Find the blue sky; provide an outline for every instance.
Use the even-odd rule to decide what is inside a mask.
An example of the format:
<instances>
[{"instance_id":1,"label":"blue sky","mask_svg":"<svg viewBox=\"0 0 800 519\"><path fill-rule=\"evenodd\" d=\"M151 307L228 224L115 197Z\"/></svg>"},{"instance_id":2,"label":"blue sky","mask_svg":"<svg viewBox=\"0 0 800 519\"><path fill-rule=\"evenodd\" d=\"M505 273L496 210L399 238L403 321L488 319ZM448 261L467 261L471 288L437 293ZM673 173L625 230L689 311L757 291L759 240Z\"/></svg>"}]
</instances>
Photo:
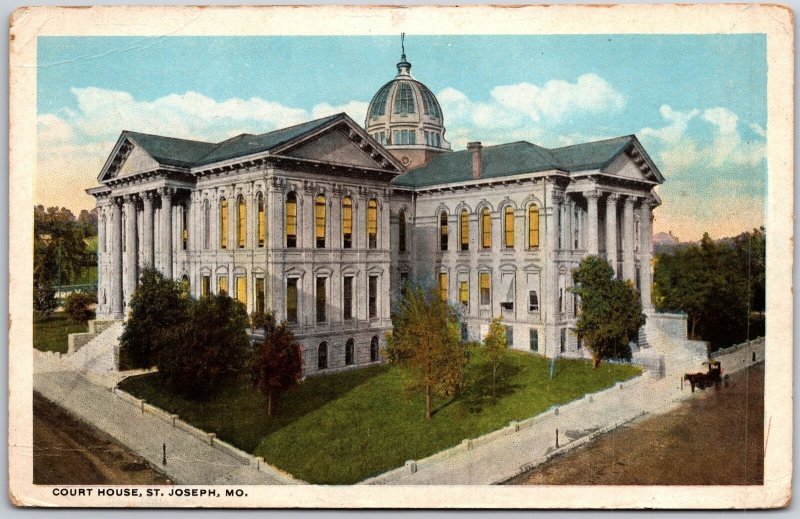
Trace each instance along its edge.
<instances>
[{"instance_id":1,"label":"blue sky","mask_svg":"<svg viewBox=\"0 0 800 519\"><path fill-rule=\"evenodd\" d=\"M671 231L685 239L695 239L706 229L716 236L731 235L763 223L766 170L766 38L760 35L449 36L407 36L406 51L414 76L430 87L442 103L448 138L458 150L470 139L490 144L523 139L550 147L635 132L668 180L660 190L665 205L656 212L656 231ZM92 185L120 130L129 129L206 140L219 140L241 132L261 132L337 111L346 111L360 123L372 94L394 75L400 52L399 37L185 37L125 38L39 37L38 107L40 156L36 195L37 203L68 204L75 209L92 207L92 199L81 190ZM71 190L65 198L64 179Z\"/></svg>"}]
</instances>

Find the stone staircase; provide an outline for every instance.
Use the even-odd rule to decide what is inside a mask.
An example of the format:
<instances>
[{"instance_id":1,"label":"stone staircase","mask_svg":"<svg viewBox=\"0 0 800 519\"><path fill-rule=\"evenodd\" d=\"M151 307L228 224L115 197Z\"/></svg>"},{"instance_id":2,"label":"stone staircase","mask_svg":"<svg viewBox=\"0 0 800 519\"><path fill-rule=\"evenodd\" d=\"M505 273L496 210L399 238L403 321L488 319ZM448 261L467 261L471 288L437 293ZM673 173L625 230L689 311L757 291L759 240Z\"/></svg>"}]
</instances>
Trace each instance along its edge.
<instances>
[{"instance_id":1,"label":"stone staircase","mask_svg":"<svg viewBox=\"0 0 800 519\"><path fill-rule=\"evenodd\" d=\"M665 374L672 375L702 370L702 362L707 361L707 346L705 342L688 340L686 329L686 315L650 313L647 317L644 333L651 349L664 356L665 366Z\"/></svg>"},{"instance_id":2,"label":"stone staircase","mask_svg":"<svg viewBox=\"0 0 800 519\"><path fill-rule=\"evenodd\" d=\"M73 369L84 372L105 373L118 370L118 359L119 339L123 331L123 321L96 321L90 324L90 333L94 332L90 340L77 349L70 349L70 353L62 358Z\"/></svg>"}]
</instances>

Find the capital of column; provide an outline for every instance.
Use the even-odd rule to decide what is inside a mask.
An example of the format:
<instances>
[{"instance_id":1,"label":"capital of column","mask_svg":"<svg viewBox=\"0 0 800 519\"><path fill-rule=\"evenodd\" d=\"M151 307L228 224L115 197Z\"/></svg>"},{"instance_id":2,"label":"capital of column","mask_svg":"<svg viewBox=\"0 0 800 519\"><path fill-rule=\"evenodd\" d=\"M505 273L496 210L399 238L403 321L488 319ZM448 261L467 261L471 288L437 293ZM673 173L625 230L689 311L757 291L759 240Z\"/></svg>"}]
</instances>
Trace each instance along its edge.
<instances>
[{"instance_id":1,"label":"capital of column","mask_svg":"<svg viewBox=\"0 0 800 519\"><path fill-rule=\"evenodd\" d=\"M564 201L565 198L564 191L560 190L553 190L551 193L551 200L553 205L561 205Z\"/></svg>"},{"instance_id":2,"label":"capital of column","mask_svg":"<svg viewBox=\"0 0 800 519\"><path fill-rule=\"evenodd\" d=\"M123 203L123 196L112 196L110 199L110 203L114 206L119 207L121 207Z\"/></svg>"},{"instance_id":3,"label":"capital of column","mask_svg":"<svg viewBox=\"0 0 800 519\"><path fill-rule=\"evenodd\" d=\"M127 194L123 196L124 202L126 205L133 204L138 200L138 196L135 194Z\"/></svg>"},{"instance_id":4,"label":"capital of column","mask_svg":"<svg viewBox=\"0 0 800 519\"><path fill-rule=\"evenodd\" d=\"M639 197L632 195L626 195L625 200L625 204L626 206L630 205L632 207L636 204L640 197Z\"/></svg>"},{"instance_id":5,"label":"capital of column","mask_svg":"<svg viewBox=\"0 0 800 519\"><path fill-rule=\"evenodd\" d=\"M177 190L173 187L165 186L166 187L162 187L158 188L158 194L163 198L161 199L165 198L169 199L170 198L175 194Z\"/></svg>"},{"instance_id":6,"label":"capital of column","mask_svg":"<svg viewBox=\"0 0 800 519\"><path fill-rule=\"evenodd\" d=\"M600 192L597 190L589 190L591 191L587 191L583 192L584 197L588 200L598 200L600 196Z\"/></svg>"},{"instance_id":7,"label":"capital of column","mask_svg":"<svg viewBox=\"0 0 800 519\"><path fill-rule=\"evenodd\" d=\"M606 198L606 202L608 206L616 206L618 202L620 197L618 193L609 193Z\"/></svg>"},{"instance_id":8,"label":"capital of column","mask_svg":"<svg viewBox=\"0 0 800 519\"><path fill-rule=\"evenodd\" d=\"M152 191L146 191L139 193L139 197L145 202L153 201L155 198L155 193Z\"/></svg>"}]
</instances>

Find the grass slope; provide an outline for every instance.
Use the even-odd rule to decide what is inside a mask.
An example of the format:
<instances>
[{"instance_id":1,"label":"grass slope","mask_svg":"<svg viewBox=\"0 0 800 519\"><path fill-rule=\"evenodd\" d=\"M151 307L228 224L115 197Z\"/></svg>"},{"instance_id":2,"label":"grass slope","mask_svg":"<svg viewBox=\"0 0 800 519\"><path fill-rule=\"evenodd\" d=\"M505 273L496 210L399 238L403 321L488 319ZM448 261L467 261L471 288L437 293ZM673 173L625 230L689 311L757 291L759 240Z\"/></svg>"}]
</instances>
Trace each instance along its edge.
<instances>
[{"instance_id":1,"label":"grass slope","mask_svg":"<svg viewBox=\"0 0 800 519\"><path fill-rule=\"evenodd\" d=\"M86 323L76 323L72 321L63 313L58 312L52 314L49 320L40 320L34 317L33 324L33 347L42 351L56 351L62 353L67 353L68 349L68 335L71 333L80 333L89 331Z\"/></svg>"},{"instance_id":2,"label":"grass slope","mask_svg":"<svg viewBox=\"0 0 800 519\"><path fill-rule=\"evenodd\" d=\"M154 374L130 378L121 383L121 388L194 424L247 451L263 457L270 463L308 482L323 484L351 484L401 465L407 460L422 458L458 444L463 439L476 437L507 425L509 421L522 419L541 413L551 406L575 399L588 392L594 392L636 375L640 371L633 366L604 364L593 370L589 361L561 359L557 361L554 379L548 383L550 360L524 353L510 352L500 370L502 380L498 385L496 398L491 397L491 371L482 362L479 350L471 361L468 373L469 386L457 399L438 401L436 413L431 421L425 420L423 398L403 391L401 371L384 364L325 376L311 377L282 397L277 417L267 418L265 400L245 383L228 389L209 402L195 402L171 395Z\"/></svg>"}]
</instances>

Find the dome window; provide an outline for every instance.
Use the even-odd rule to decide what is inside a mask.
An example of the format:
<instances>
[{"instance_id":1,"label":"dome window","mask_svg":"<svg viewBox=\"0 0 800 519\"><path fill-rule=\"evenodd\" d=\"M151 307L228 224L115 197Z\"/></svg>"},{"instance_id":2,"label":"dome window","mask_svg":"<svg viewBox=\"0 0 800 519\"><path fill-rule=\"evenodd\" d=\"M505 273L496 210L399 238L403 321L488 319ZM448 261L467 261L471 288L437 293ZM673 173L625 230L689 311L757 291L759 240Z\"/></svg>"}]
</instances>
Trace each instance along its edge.
<instances>
[{"instance_id":1,"label":"dome window","mask_svg":"<svg viewBox=\"0 0 800 519\"><path fill-rule=\"evenodd\" d=\"M386 106L389 93L390 92L392 83L390 82L385 85L381 89L375 96L372 102L369 116L374 117L383 116L386 112Z\"/></svg>"},{"instance_id":2,"label":"dome window","mask_svg":"<svg viewBox=\"0 0 800 519\"><path fill-rule=\"evenodd\" d=\"M413 130L401 130L399 131L395 131L394 134L393 144L398 145L416 145L416 132Z\"/></svg>"},{"instance_id":3,"label":"dome window","mask_svg":"<svg viewBox=\"0 0 800 519\"><path fill-rule=\"evenodd\" d=\"M439 106L432 92L423 86L421 86L420 91L423 103L423 108L425 114L435 118L439 119L441 118L441 114Z\"/></svg>"},{"instance_id":4,"label":"dome window","mask_svg":"<svg viewBox=\"0 0 800 519\"><path fill-rule=\"evenodd\" d=\"M412 89L408 83L400 83L395 98L395 114L411 114L415 113L415 104Z\"/></svg>"}]
</instances>

